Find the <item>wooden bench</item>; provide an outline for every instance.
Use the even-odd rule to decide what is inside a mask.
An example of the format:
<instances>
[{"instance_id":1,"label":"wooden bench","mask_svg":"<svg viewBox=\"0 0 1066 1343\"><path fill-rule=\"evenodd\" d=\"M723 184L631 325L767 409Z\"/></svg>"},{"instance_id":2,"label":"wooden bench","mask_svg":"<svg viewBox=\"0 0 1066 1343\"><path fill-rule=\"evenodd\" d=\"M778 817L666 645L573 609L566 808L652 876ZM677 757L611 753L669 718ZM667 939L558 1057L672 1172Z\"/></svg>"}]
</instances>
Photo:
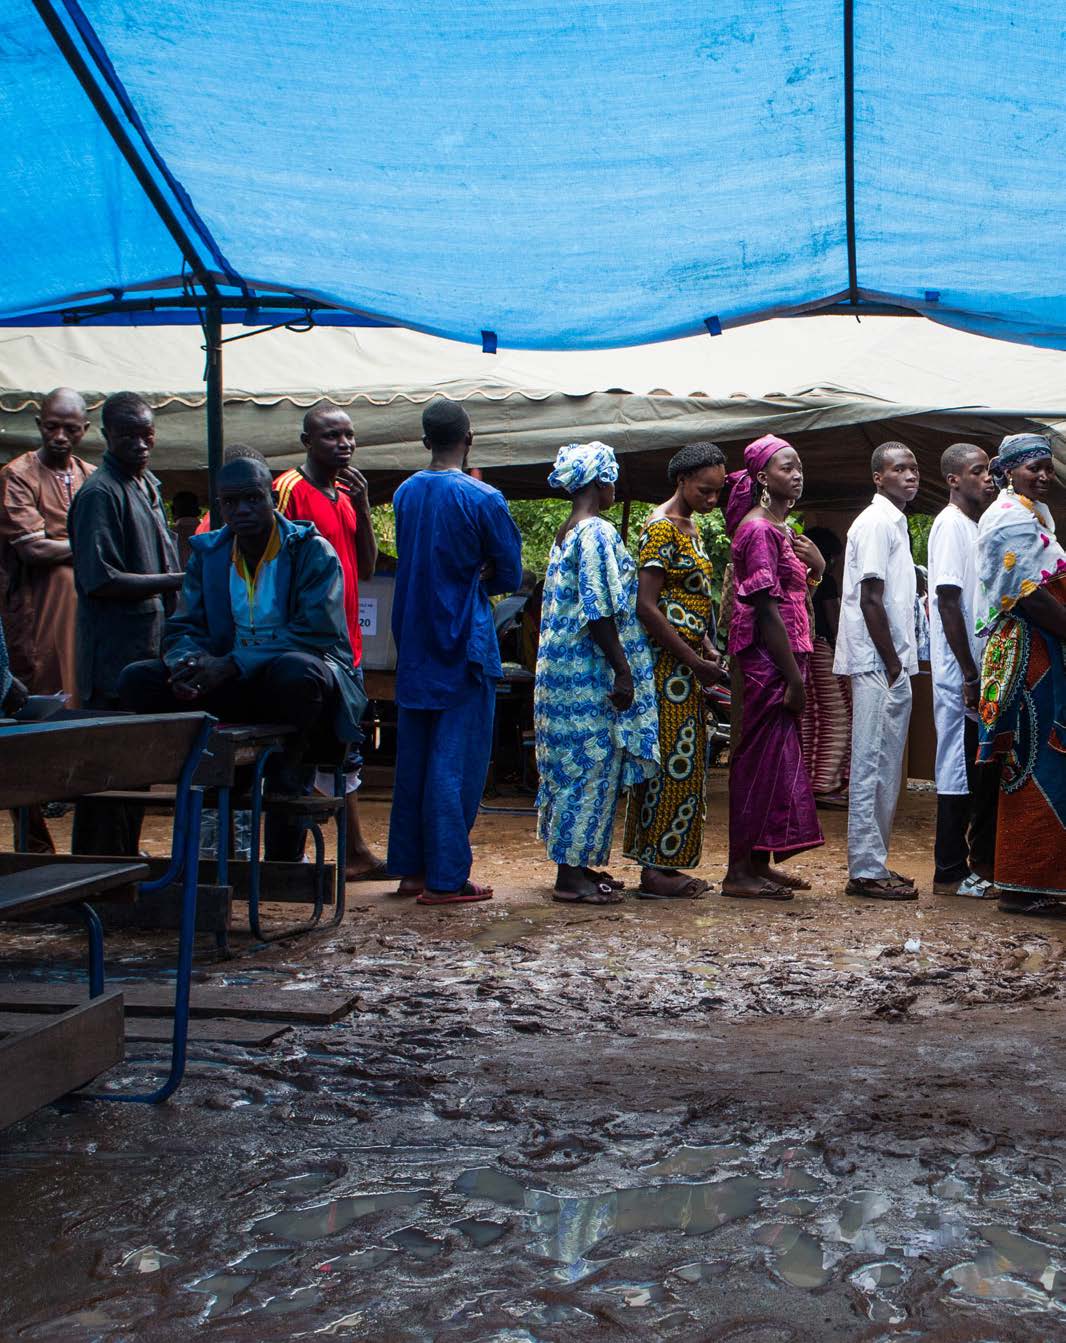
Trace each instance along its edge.
<instances>
[{"instance_id":1,"label":"wooden bench","mask_svg":"<svg viewBox=\"0 0 1066 1343\"><path fill-rule=\"evenodd\" d=\"M122 994L104 992L103 929L89 898L145 895L181 882L182 903L170 1072L162 1085L148 1094L100 1096L112 1100L162 1101L176 1089L184 1072L195 921L202 790L192 784L214 721L208 714L88 718L0 728L0 806L19 808L54 800L70 801L95 792L144 789L155 783L175 784L175 821L171 857L165 872L152 882L145 862L110 858L98 861L76 858L54 863L42 855L18 855L25 866L0 876L0 920L11 920L74 904L86 922L89 944L89 1002L0 1040L0 1075L6 1079L0 1106L0 1127L83 1085L124 1058Z\"/></svg>"}]
</instances>

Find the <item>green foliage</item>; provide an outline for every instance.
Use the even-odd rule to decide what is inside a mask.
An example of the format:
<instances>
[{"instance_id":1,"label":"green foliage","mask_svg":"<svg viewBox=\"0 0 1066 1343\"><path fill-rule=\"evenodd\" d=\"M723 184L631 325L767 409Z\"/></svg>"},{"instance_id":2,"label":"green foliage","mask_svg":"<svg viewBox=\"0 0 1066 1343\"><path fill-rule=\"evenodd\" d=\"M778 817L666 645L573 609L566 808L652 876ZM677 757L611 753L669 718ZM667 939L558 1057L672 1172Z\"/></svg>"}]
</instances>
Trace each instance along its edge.
<instances>
[{"instance_id":1,"label":"green foliage","mask_svg":"<svg viewBox=\"0 0 1066 1343\"><path fill-rule=\"evenodd\" d=\"M920 513L908 516L908 525L910 533L912 554L915 563L924 567L928 565L928 543L929 533L935 520L934 515Z\"/></svg>"}]
</instances>

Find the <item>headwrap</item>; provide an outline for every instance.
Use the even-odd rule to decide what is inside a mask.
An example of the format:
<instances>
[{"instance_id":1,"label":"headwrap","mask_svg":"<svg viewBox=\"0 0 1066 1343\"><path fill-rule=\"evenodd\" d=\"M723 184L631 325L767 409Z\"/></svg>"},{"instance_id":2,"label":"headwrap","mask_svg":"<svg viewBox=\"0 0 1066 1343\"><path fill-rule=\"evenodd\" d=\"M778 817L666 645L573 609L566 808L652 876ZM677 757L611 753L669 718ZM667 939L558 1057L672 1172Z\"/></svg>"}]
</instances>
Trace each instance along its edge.
<instances>
[{"instance_id":1,"label":"headwrap","mask_svg":"<svg viewBox=\"0 0 1066 1343\"><path fill-rule=\"evenodd\" d=\"M1010 471L1028 462L1053 456L1050 442L1045 436L1029 433L1023 433L1004 437L999 447L998 455L989 462L989 470L997 486L1001 488L1005 486Z\"/></svg>"},{"instance_id":2,"label":"headwrap","mask_svg":"<svg viewBox=\"0 0 1066 1343\"><path fill-rule=\"evenodd\" d=\"M572 494L596 480L612 484L618 480L619 470L613 449L602 442L595 441L584 444L572 443L559 448L548 482L553 488L560 489Z\"/></svg>"},{"instance_id":3,"label":"headwrap","mask_svg":"<svg viewBox=\"0 0 1066 1343\"><path fill-rule=\"evenodd\" d=\"M792 447L790 443L769 433L746 446L744 453L745 469L728 475L729 491L725 507L725 522L727 534L732 536L740 522L755 504L759 491L759 487L756 476L780 449Z\"/></svg>"}]
</instances>

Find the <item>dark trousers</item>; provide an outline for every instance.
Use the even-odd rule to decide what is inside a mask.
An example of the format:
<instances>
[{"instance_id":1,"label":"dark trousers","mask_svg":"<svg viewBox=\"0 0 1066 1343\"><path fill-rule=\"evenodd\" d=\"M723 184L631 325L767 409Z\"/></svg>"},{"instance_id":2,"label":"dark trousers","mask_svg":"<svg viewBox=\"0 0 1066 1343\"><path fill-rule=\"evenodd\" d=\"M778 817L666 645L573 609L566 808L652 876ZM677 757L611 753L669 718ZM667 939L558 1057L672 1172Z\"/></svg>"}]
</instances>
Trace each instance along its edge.
<instances>
[{"instance_id":1,"label":"dark trousers","mask_svg":"<svg viewBox=\"0 0 1066 1343\"><path fill-rule=\"evenodd\" d=\"M965 721L965 748L969 794L937 796L937 820L934 852L935 864L934 881L947 883L964 880L971 871L991 879L993 869L1000 768L998 764L976 764L979 725L968 717Z\"/></svg>"},{"instance_id":2,"label":"dark trousers","mask_svg":"<svg viewBox=\"0 0 1066 1343\"><path fill-rule=\"evenodd\" d=\"M119 680L118 692L124 707L143 714L204 710L226 723L272 723L289 725L297 729L297 738L284 755L274 756L267 766L268 791L296 795L309 791L314 769L299 764L305 756L330 758L337 752L332 727L338 693L330 670L321 658L298 652L284 653L251 674L228 682L214 691L192 701L176 698L170 685L168 668L160 658L126 666ZM265 825L265 855L272 861L300 861L303 843L303 824L268 812Z\"/></svg>"},{"instance_id":3,"label":"dark trousers","mask_svg":"<svg viewBox=\"0 0 1066 1343\"><path fill-rule=\"evenodd\" d=\"M135 857L139 853L144 807L138 804L113 802L99 799L83 799L76 802L72 829L71 852L77 854ZM81 712L99 709L113 712L121 707L116 695L94 695L82 708Z\"/></svg>"}]
</instances>

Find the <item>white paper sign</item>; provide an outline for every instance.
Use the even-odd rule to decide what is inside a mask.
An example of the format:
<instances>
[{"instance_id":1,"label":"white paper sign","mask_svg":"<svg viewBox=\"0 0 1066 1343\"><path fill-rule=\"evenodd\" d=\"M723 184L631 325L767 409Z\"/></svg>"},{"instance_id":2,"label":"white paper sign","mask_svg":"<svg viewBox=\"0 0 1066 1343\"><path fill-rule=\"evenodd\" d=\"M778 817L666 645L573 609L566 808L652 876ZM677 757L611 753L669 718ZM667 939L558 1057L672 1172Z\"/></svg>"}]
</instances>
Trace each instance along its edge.
<instances>
[{"instance_id":1,"label":"white paper sign","mask_svg":"<svg viewBox=\"0 0 1066 1343\"><path fill-rule=\"evenodd\" d=\"M370 637L376 636L378 629L378 598L359 598L359 624L362 635Z\"/></svg>"}]
</instances>

